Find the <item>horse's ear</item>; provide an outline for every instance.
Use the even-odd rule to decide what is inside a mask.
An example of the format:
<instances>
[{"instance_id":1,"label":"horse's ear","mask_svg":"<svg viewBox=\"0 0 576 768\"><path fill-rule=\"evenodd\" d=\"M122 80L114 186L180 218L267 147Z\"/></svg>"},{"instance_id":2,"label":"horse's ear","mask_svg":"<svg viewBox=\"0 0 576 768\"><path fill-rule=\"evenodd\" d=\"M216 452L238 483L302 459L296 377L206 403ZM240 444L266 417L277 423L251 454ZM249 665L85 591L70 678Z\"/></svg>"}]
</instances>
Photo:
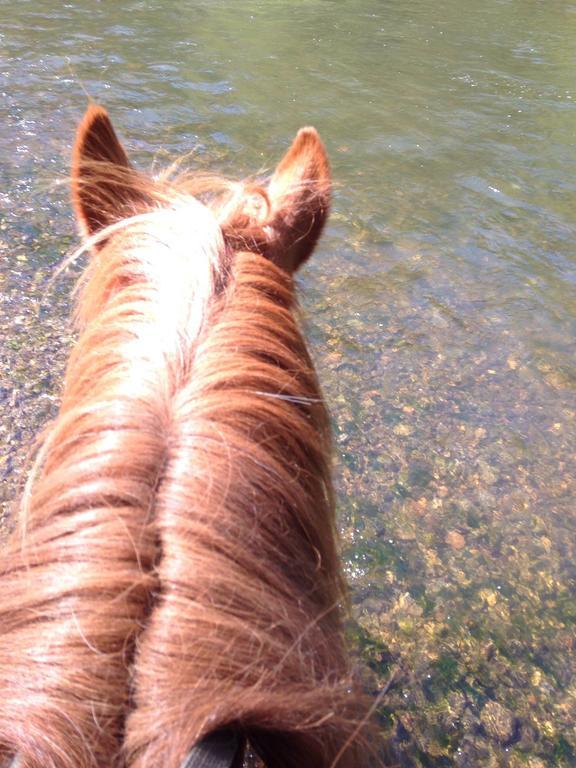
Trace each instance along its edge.
<instances>
[{"instance_id":1,"label":"horse's ear","mask_svg":"<svg viewBox=\"0 0 576 768\"><path fill-rule=\"evenodd\" d=\"M138 202L142 202L143 195L138 183L138 175L132 168L105 109L97 105L90 105L87 110L78 128L72 156L72 198L77 220L84 235L89 236L118 220L121 214L126 215L134 211L134 207Z\"/></svg>"},{"instance_id":2,"label":"horse's ear","mask_svg":"<svg viewBox=\"0 0 576 768\"><path fill-rule=\"evenodd\" d=\"M295 271L311 254L321 233L329 211L331 196L331 175L327 154L317 131L310 126L300 130L290 148L279 164L270 182L268 190L271 207L271 222L267 254L274 262L289 272Z\"/></svg>"}]
</instances>

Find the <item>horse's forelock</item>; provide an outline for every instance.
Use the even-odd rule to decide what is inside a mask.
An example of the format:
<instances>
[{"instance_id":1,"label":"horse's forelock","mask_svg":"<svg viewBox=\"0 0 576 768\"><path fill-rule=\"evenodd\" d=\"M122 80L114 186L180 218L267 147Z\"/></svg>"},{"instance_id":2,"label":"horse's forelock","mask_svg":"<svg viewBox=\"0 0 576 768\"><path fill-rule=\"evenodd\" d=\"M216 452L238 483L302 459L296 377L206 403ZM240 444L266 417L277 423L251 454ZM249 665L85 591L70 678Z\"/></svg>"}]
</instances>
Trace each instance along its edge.
<instances>
[{"instance_id":1,"label":"horse's forelock","mask_svg":"<svg viewBox=\"0 0 576 768\"><path fill-rule=\"evenodd\" d=\"M153 231L155 222L154 213L159 210L185 210L188 204L193 207L195 201L210 211L219 225L228 245L233 248L243 246L262 251L267 227L271 222L272 206L264 183L252 178L234 181L219 175L200 172L181 171L177 162L153 176L142 174L129 167L123 167L99 161L88 161L83 164L84 174L75 182L85 189L84 196L98 195L91 203L93 209L98 208L103 212L102 219L111 222L85 238L81 251L98 249L112 236L130 229L132 224L148 221ZM200 216L199 212L189 221Z\"/></svg>"}]
</instances>

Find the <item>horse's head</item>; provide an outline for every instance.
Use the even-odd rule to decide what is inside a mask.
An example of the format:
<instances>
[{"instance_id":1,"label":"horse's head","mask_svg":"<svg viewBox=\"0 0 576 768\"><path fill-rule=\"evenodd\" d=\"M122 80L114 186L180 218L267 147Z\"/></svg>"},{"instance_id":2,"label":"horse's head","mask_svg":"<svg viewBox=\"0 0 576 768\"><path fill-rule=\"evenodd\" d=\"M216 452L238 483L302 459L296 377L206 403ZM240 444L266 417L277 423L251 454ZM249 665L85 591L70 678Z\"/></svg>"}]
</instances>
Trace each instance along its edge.
<instances>
[{"instance_id":1,"label":"horse's head","mask_svg":"<svg viewBox=\"0 0 576 768\"><path fill-rule=\"evenodd\" d=\"M14 756L21 767L95 768L103 765L162 766L206 765L206 751L233 753L248 740L269 768L304 766L358 768L363 764L363 701L351 684L342 624L346 593L338 557L330 463L330 423L298 319L293 273L310 255L325 223L330 201L330 170L323 146L314 128L303 128L267 183L237 182L200 174L148 177L133 169L104 109L91 105L77 131L72 168L74 209L92 257L77 292L78 339L68 363L59 414L46 433L22 507L22 525L0 554L0 765ZM232 732L231 747L219 740Z\"/></svg>"},{"instance_id":2,"label":"horse's head","mask_svg":"<svg viewBox=\"0 0 576 768\"><path fill-rule=\"evenodd\" d=\"M312 126L301 129L266 186L251 181L235 183L213 178L193 177L191 182L175 183L170 189L177 194L188 193L198 197L212 209L221 225L225 240L236 250L256 250L291 274L310 256L322 231L330 207L331 176L326 152L317 132ZM105 110L92 104L88 109L79 127L74 148L72 168L74 208L84 236L92 236L126 216L145 211L156 206L160 197L168 195L166 183L161 189L158 183L134 170Z\"/></svg>"}]
</instances>

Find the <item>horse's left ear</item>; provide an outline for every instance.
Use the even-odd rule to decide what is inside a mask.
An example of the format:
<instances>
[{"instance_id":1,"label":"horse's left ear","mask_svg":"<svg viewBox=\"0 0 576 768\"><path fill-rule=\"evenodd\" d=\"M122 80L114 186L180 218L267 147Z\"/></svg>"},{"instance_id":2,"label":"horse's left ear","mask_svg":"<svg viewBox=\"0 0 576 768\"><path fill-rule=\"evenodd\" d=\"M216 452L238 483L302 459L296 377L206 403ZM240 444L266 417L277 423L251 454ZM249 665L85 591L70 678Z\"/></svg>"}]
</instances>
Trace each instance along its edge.
<instances>
[{"instance_id":1,"label":"horse's left ear","mask_svg":"<svg viewBox=\"0 0 576 768\"><path fill-rule=\"evenodd\" d=\"M105 109L97 105L90 105L87 110L78 128L72 156L72 198L77 220L84 235L89 236L134 211L135 204L142 202L143 195L138 180L138 173L132 169L125 151L115 132Z\"/></svg>"},{"instance_id":2,"label":"horse's left ear","mask_svg":"<svg viewBox=\"0 0 576 768\"><path fill-rule=\"evenodd\" d=\"M327 154L317 131L311 126L300 130L290 148L278 166L270 182L268 190L271 207L271 221L268 231L267 256L288 272L294 272L311 254L323 229L329 211L331 196L331 175Z\"/></svg>"}]
</instances>

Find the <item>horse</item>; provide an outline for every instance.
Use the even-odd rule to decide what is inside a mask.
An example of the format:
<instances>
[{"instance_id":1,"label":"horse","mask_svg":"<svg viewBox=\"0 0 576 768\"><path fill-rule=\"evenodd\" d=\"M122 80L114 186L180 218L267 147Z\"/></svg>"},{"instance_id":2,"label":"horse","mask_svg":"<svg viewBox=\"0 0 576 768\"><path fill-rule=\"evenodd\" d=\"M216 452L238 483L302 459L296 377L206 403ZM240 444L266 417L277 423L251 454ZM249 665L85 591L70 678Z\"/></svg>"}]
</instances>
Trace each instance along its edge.
<instances>
[{"instance_id":1,"label":"horse","mask_svg":"<svg viewBox=\"0 0 576 768\"><path fill-rule=\"evenodd\" d=\"M153 178L133 168L104 108L91 103L78 128L72 156L72 202L89 261L76 290L77 341L68 360L58 415L44 431L11 534L0 553L0 764L29 768L175 768L194 764L194 753L224 732L241 744L232 759L239 766L247 742L268 768L347 767L364 765L362 697L353 686L344 634L347 599L338 553L330 462L331 440L328 414L299 324L293 273L312 255L330 208L331 178L326 151L315 128L302 128L269 180L235 182L213 175L165 171Z\"/></svg>"}]
</instances>

